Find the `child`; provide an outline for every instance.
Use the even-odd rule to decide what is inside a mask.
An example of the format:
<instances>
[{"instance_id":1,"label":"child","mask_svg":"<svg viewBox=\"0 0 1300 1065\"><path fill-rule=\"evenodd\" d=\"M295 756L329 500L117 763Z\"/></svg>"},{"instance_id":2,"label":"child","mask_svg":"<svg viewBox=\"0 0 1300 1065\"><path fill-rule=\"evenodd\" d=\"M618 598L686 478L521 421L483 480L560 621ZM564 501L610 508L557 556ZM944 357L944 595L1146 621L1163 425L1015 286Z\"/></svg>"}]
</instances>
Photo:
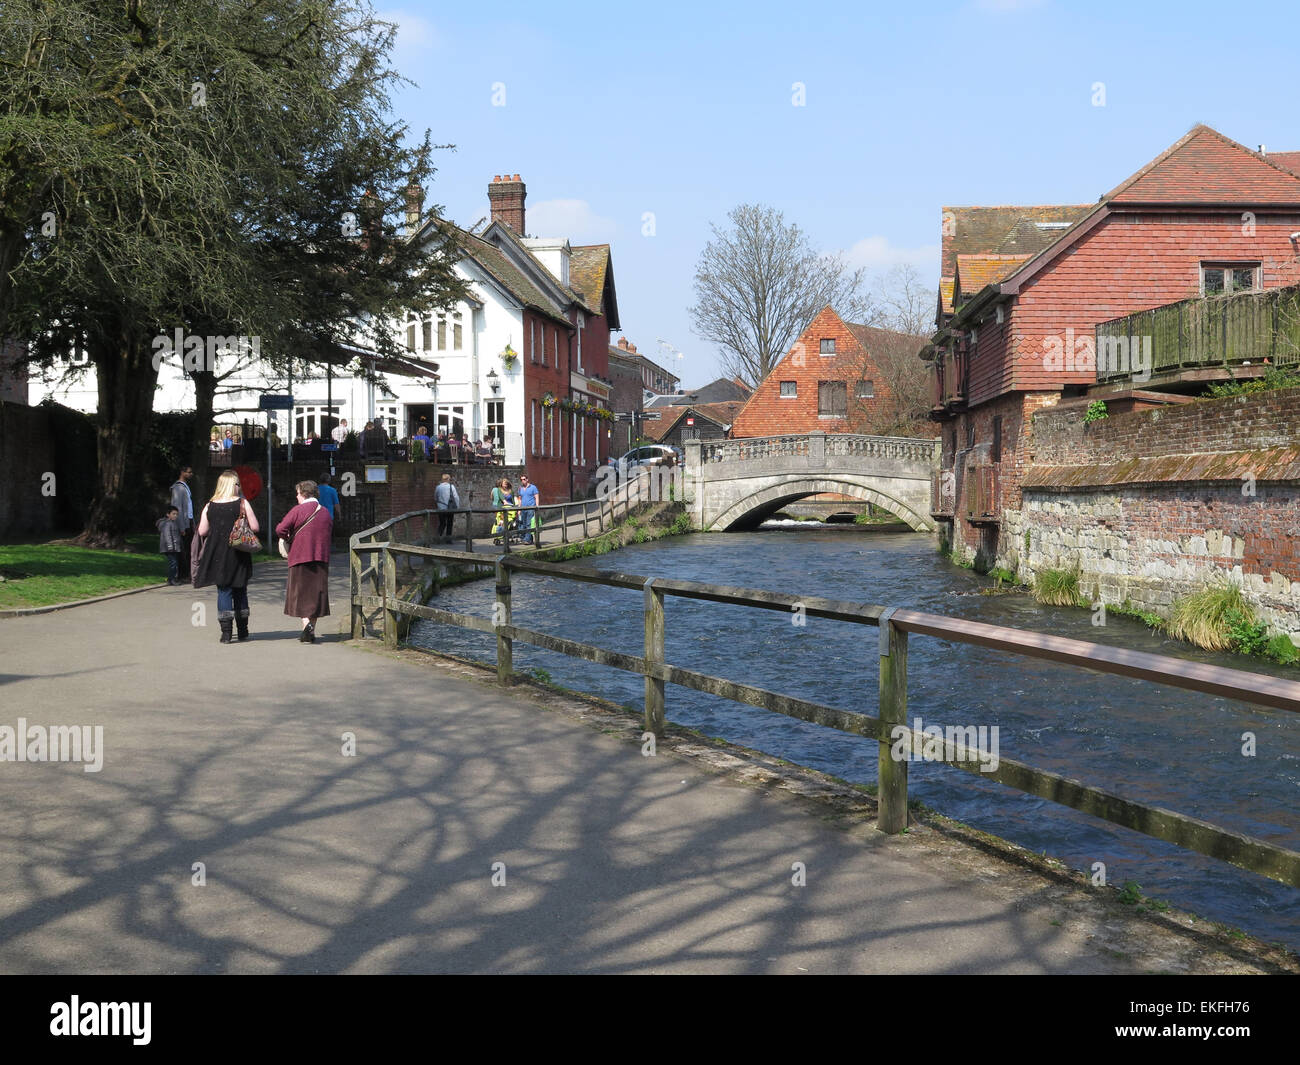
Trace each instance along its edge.
<instances>
[{"instance_id":1,"label":"child","mask_svg":"<svg viewBox=\"0 0 1300 1065\"><path fill-rule=\"evenodd\" d=\"M159 552L166 556L168 564L168 575L167 584L173 586L181 583L178 577L183 544L177 521L178 515L178 507L168 506L164 517L159 519L156 524L160 534Z\"/></svg>"}]
</instances>

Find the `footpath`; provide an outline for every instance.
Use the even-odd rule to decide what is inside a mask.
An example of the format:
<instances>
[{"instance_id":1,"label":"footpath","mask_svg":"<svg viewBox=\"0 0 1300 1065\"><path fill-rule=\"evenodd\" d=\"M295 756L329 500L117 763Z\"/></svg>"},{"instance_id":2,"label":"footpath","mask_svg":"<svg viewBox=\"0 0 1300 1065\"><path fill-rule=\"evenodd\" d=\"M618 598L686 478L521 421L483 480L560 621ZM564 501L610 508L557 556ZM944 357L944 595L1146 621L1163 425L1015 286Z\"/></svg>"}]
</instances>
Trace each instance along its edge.
<instances>
[{"instance_id":1,"label":"footpath","mask_svg":"<svg viewBox=\"0 0 1300 1065\"><path fill-rule=\"evenodd\" d=\"M43 615L0 621L0 727L102 726L102 767L94 773L75 761L0 761L0 973L536 972L987 973L1276 972L1295 966L1289 955L1165 914L1133 912L1036 859L1006 860L971 834L921 825L902 837L884 837L869 827L858 792L828 803L805 795L835 789L767 760L676 733L643 758L637 723L575 698L524 686L503 692L471 666L347 641L346 558L332 563L332 616L320 623L315 646L298 642L298 623L282 614L284 567L260 565L250 588L252 641L219 645L214 589L162 588Z\"/></svg>"}]
</instances>

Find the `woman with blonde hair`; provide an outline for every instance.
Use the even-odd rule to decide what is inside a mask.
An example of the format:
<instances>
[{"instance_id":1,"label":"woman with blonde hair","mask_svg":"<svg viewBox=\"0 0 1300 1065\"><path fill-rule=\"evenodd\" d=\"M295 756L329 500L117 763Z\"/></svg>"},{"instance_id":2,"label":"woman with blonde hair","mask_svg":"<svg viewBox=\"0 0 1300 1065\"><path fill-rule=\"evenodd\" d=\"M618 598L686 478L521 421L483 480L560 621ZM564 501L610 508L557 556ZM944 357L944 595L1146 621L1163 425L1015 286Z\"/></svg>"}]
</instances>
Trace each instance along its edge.
<instances>
[{"instance_id":1,"label":"woman with blonde hair","mask_svg":"<svg viewBox=\"0 0 1300 1065\"><path fill-rule=\"evenodd\" d=\"M252 568L252 556L247 552L231 548L229 541L236 520L242 515L255 534L260 529L252 507L243 496L239 475L234 470L226 470L219 476L214 494L203 509L197 530L198 536L205 538L193 581L195 588L215 584L218 592L218 618L221 631L220 643L232 643L232 625L237 622L238 639L243 642L249 638L248 623L249 614L247 588Z\"/></svg>"}]
</instances>

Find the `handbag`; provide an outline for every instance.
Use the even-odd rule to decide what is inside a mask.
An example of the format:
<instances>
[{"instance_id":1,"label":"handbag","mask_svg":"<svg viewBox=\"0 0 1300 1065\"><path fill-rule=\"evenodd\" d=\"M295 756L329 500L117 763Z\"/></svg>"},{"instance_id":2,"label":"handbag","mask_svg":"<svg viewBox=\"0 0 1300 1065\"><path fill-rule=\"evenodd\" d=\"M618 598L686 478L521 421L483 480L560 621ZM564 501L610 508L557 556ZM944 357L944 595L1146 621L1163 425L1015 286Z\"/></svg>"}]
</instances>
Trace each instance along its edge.
<instances>
[{"instance_id":1,"label":"handbag","mask_svg":"<svg viewBox=\"0 0 1300 1065\"><path fill-rule=\"evenodd\" d=\"M228 543L230 548L239 551L252 554L256 554L260 552L263 546L260 540L252 531L243 513L243 504L231 530Z\"/></svg>"},{"instance_id":2,"label":"handbag","mask_svg":"<svg viewBox=\"0 0 1300 1065\"><path fill-rule=\"evenodd\" d=\"M283 537L279 537L277 545L281 557L287 559L289 555L290 547L290 539ZM297 531L301 531L312 521L322 508L322 504L317 503L317 509Z\"/></svg>"}]
</instances>

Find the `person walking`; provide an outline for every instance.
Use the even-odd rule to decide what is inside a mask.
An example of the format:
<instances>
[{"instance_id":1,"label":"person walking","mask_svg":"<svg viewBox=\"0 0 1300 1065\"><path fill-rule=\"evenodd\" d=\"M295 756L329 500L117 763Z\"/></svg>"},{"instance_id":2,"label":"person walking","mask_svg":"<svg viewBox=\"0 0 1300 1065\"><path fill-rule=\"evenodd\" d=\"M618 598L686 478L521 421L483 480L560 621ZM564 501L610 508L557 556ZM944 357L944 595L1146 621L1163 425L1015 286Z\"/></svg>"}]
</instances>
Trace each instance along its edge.
<instances>
[{"instance_id":1,"label":"person walking","mask_svg":"<svg viewBox=\"0 0 1300 1065\"><path fill-rule=\"evenodd\" d=\"M317 482L303 481L295 486L298 503L286 515L276 528L276 535L290 540L288 559L289 569L284 614L302 620L301 643L315 643L314 625L317 619L330 614L328 595L328 571L333 524L329 511L319 502Z\"/></svg>"},{"instance_id":2,"label":"person walking","mask_svg":"<svg viewBox=\"0 0 1300 1065\"><path fill-rule=\"evenodd\" d=\"M190 559L195 528L192 493L188 483L193 475L192 466L186 465L180 467L177 480L170 488L170 504L178 510L177 525L182 541L177 584L190 579Z\"/></svg>"},{"instance_id":3,"label":"person walking","mask_svg":"<svg viewBox=\"0 0 1300 1065\"><path fill-rule=\"evenodd\" d=\"M337 490L332 487L330 474L328 470L321 473L318 483L318 498L322 506L327 507L332 521L336 515L336 508L339 502L339 496Z\"/></svg>"},{"instance_id":4,"label":"person walking","mask_svg":"<svg viewBox=\"0 0 1300 1065\"><path fill-rule=\"evenodd\" d=\"M216 584L218 594L218 618L221 631L220 643L231 643L232 623L237 622L238 639L242 642L249 638L247 585L252 572L252 556L247 552L234 549L229 542L236 520L242 515L254 533L260 531L255 512L243 497L239 475L234 470L226 470L219 476L214 494L202 511L197 530L198 536L204 538L193 579L195 588Z\"/></svg>"},{"instance_id":5,"label":"person walking","mask_svg":"<svg viewBox=\"0 0 1300 1065\"><path fill-rule=\"evenodd\" d=\"M160 535L159 553L166 557L168 566L167 585L174 586L182 583L178 578L180 567L181 554L184 544L177 524L178 510L172 505L167 507L164 517L160 518L156 524Z\"/></svg>"},{"instance_id":6,"label":"person walking","mask_svg":"<svg viewBox=\"0 0 1300 1065\"><path fill-rule=\"evenodd\" d=\"M494 545L508 540L516 516L517 500L513 493L511 484L508 478L502 478L492 491L491 505L496 512L492 532Z\"/></svg>"},{"instance_id":7,"label":"person walking","mask_svg":"<svg viewBox=\"0 0 1300 1065\"><path fill-rule=\"evenodd\" d=\"M461 504L458 492L449 473L444 473L439 484L435 490L435 506L439 513L438 518L438 537L440 541L444 539L448 542L452 540L453 510L460 510Z\"/></svg>"},{"instance_id":8,"label":"person walking","mask_svg":"<svg viewBox=\"0 0 1300 1065\"><path fill-rule=\"evenodd\" d=\"M520 497L522 512L523 543L532 545L538 529L538 506L540 501L539 492L537 486L531 482L527 475L521 474L521 482Z\"/></svg>"}]
</instances>

